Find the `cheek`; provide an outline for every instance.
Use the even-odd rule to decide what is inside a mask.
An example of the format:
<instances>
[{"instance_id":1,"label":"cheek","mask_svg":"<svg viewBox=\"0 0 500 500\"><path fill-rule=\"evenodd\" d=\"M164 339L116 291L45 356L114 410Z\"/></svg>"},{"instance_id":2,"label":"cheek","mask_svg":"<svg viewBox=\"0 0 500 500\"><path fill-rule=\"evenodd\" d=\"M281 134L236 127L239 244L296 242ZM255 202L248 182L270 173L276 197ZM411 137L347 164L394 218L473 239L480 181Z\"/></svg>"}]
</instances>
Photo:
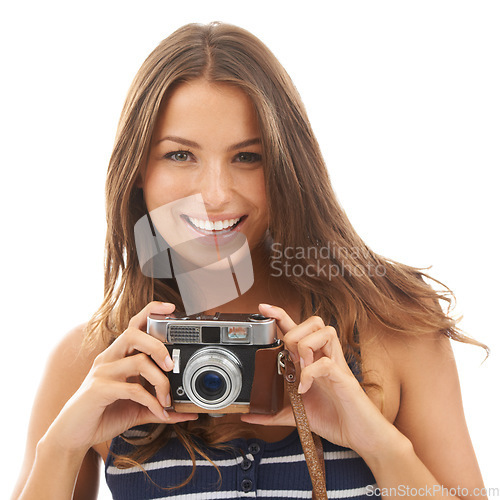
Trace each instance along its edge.
<instances>
[{"instance_id":1,"label":"cheek","mask_svg":"<svg viewBox=\"0 0 500 500\"><path fill-rule=\"evenodd\" d=\"M143 187L144 198L149 211L176 200L184 196L185 184L177 182L172 177L159 169L151 169L146 174Z\"/></svg>"}]
</instances>

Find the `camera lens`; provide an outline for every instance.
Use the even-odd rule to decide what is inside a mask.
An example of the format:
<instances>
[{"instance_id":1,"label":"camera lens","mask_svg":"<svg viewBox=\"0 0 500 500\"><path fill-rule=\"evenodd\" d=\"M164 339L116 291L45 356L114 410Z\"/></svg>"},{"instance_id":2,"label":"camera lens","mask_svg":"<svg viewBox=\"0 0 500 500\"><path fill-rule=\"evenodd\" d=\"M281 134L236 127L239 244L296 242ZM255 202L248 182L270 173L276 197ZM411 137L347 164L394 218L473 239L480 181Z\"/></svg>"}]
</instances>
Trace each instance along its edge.
<instances>
[{"instance_id":1,"label":"camera lens","mask_svg":"<svg viewBox=\"0 0 500 500\"><path fill-rule=\"evenodd\" d=\"M183 374L183 386L189 399L199 407L207 409L223 409L233 403L240 394L242 386L242 376L241 365L237 357L229 350L217 347L206 347L195 352L187 362Z\"/></svg>"},{"instance_id":2,"label":"camera lens","mask_svg":"<svg viewBox=\"0 0 500 500\"><path fill-rule=\"evenodd\" d=\"M227 385L223 377L218 372L211 370L210 371L199 373L195 382L195 388L197 393L206 400L217 400L226 392Z\"/></svg>"}]
</instances>

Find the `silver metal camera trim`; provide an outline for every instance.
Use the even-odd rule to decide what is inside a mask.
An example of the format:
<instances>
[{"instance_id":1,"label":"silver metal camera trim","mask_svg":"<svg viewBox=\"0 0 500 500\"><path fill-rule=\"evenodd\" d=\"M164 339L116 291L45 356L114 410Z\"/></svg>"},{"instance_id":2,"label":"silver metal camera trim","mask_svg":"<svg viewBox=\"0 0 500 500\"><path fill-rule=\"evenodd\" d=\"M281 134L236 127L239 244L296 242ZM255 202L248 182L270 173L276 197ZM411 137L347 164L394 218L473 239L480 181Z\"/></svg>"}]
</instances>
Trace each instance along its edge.
<instances>
[{"instance_id":1,"label":"silver metal camera trim","mask_svg":"<svg viewBox=\"0 0 500 500\"><path fill-rule=\"evenodd\" d=\"M199 333L198 341L187 343L201 344L201 327L205 326L220 327L243 327L248 329L248 341L244 343L252 345L271 345L275 343L277 339L277 332L275 320L273 318L269 318L262 320L250 319L251 314L245 315L241 315L249 320L238 320L224 319L212 320L177 318L163 316L161 319L157 317L148 317L147 324L147 332L154 337L166 343L173 344L170 334L169 328L179 326L185 327L187 326L200 328ZM241 344L241 341L233 341L226 344Z\"/></svg>"},{"instance_id":2,"label":"silver metal camera trim","mask_svg":"<svg viewBox=\"0 0 500 500\"><path fill-rule=\"evenodd\" d=\"M242 366L238 359L233 353L226 349L219 347L206 347L195 352L187 362L183 372L182 381L185 393L192 402L201 408L215 410L225 408L234 402L241 392L242 384ZM223 396L214 401L209 401L196 394L193 387L199 374L202 370L207 371L209 370L218 372L224 379L226 383L226 390Z\"/></svg>"}]
</instances>

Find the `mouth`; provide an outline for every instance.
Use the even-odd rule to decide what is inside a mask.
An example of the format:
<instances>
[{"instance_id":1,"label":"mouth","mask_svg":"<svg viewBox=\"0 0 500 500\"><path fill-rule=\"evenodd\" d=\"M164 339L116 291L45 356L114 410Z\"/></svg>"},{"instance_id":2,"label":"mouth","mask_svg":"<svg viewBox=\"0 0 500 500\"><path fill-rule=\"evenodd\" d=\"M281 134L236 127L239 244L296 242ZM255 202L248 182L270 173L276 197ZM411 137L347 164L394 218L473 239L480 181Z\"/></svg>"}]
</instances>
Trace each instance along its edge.
<instances>
[{"instance_id":1,"label":"mouth","mask_svg":"<svg viewBox=\"0 0 500 500\"><path fill-rule=\"evenodd\" d=\"M233 218L224 220L212 221L204 219L198 219L184 214L180 216L197 232L202 235L208 236L219 235L221 236L235 231L247 217L247 215L244 215L237 218Z\"/></svg>"}]
</instances>

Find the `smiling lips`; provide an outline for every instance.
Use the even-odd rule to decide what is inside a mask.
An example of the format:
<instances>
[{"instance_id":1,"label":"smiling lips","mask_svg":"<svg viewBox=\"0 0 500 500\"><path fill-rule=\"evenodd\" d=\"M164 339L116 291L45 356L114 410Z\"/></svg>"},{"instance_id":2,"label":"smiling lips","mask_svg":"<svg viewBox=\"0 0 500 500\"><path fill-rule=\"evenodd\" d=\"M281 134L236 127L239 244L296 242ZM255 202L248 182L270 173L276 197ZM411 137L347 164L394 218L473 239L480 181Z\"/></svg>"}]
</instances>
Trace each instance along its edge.
<instances>
[{"instance_id":1,"label":"smiling lips","mask_svg":"<svg viewBox=\"0 0 500 500\"><path fill-rule=\"evenodd\" d=\"M199 232L203 234L223 234L228 233L236 228L238 225L246 216L240 216L242 217L213 221L204 219L200 219L184 215L183 218L195 229Z\"/></svg>"}]
</instances>

